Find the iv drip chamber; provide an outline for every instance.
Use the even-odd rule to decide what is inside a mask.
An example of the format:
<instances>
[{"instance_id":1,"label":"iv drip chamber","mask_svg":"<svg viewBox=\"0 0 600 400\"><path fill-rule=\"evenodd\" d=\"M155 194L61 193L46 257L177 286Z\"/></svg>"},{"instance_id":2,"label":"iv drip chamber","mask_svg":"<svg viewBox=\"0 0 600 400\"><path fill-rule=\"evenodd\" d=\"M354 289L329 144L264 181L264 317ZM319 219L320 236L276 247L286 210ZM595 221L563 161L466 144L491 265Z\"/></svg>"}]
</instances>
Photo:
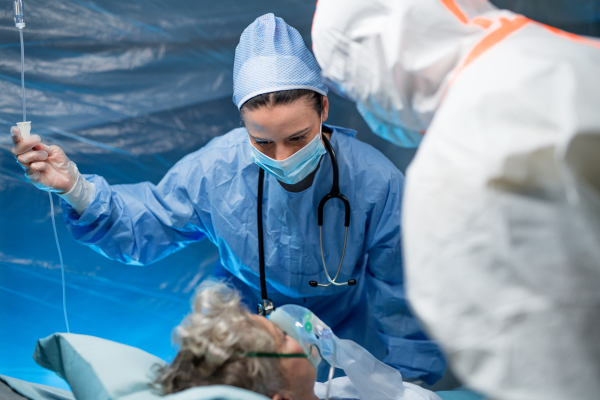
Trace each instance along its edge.
<instances>
[{"instance_id":1,"label":"iv drip chamber","mask_svg":"<svg viewBox=\"0 0 600 400\"><path fill-rule=\"evenodd\" d=\"M29 138L30 136L31 126L31 122L29 121L27 122L17 122L17 124L21 133L21 137L23 140Z\"/></svg>"},{"instance_id":2,"label":"iv drip chamber","mask_svg":"<svg viewBox=\"0 0 600 400\"><path fill-rule=\"evenodd\" d=\"M14 0L14 16L15 26L19 29L23 29L25 26L24 17L24 13L23 4L22 0Z\"/></svg>"}]
</instances>

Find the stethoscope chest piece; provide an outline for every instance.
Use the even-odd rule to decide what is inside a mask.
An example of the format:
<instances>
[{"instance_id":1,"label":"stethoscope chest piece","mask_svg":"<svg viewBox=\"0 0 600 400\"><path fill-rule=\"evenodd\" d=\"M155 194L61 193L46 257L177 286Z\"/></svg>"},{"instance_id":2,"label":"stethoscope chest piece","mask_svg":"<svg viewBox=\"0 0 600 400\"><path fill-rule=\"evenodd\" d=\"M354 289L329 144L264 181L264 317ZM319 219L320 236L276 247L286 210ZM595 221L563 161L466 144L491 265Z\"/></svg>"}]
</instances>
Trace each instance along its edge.
<instances>
[{"instance_id":1,"label":"stethoscope chest piece","mask_svg":"<svg viewBox=\"0 0 600 400\"><path fill-rule=\"evenodd\" d=\"M311 287L326 286L330 286L328 285L319 285L317 281L312 280L308 282ZM342 283L342 285L347 284L348 286L352 286L356 285L357 281L355 279L351 279L346 282L347 283Z\"/></svg>"},{"instance_id":2,"label":"stethoscope chest piece","mask_svg":"<svg viewBox=\"0 0 600 400\"><path fill-rule=\"evenodd\" d=\"M274 303L269 299L263 299L262 302L257 305L257 313L258 315L267 317L268 316L275 310Z\"/></svg>"}]
</instances>

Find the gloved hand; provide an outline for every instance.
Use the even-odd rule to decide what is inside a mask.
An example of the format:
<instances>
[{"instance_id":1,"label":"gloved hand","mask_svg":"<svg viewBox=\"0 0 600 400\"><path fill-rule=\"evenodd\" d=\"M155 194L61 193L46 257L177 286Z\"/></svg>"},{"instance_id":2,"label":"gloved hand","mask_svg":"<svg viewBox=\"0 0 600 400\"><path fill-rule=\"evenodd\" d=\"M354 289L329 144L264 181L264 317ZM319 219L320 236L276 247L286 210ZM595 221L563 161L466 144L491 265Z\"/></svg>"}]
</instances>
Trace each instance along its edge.
<instances>
[{"instance_id":1,"label":"gloved hand","mask_svg":"<svg viewBox=\"0 0 600 400\"><path fill-rule=\"evenodd\" d=\"M70 191L77 181L80 174L75 164L69 159L61 148L55 145L49 146L42 143L39 135L32 135L26 139L22 139L19 127L13 126L10 131L14 145L12 152L21 166L25 171L25 175L33 185L42 190L62 194Z\"/></svg>"}]
</instances>

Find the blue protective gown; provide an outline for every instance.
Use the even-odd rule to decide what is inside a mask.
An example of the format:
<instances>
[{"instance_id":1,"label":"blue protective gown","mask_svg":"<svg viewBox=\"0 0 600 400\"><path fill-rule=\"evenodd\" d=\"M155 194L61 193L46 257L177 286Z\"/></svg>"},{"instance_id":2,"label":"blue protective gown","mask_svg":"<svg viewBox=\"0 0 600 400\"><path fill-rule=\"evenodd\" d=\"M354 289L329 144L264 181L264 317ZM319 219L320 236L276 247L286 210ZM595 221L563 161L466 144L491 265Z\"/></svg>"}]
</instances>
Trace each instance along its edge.
<instances>
[{"instance_id":1,"label":"blue protective gown","mask_svg":"<svg viewBox=\"0 0 600 400\"><path fill-rule=\"evenodd\" d=\"M436 344L426 338L418 322L408 309L403 284L400 219L404 176L380 152L355 138L355 131L330 126L333 131L330 142L338 158L341 191L350 201L351 214L347 248L339 280L357 279L357 286L310 288L308 281L327 282L321 260L317 211L320 200L330 191L333 179L330 155L324 155L311 187L299 193L287 192L270 174L265 174L263 206L264 243L268 294L275 304L300 304L312 310L340 336L354 340L397 369L406 377L420 377L429 382L437 380L445 370L445 361ZM109 258L133 265L145 265L165 257L190 243L207 238L219 248L221 265L231 274L244 295L257 303L260 298L259 264L257 230L257 198L259 167L251 161L246 128L240 128L214 139L204 147L180 160L165 176L157 186L149 182L111 186L101 177L93 175L86 176L96 187L94 200L80 217L64 200L62 204L67 226L74 238ZM335 274L341 255L344 231L344 207L340 200L330 200L325 207L323 232L325 257L331 275Z\"/></svg>"}]
</instances>

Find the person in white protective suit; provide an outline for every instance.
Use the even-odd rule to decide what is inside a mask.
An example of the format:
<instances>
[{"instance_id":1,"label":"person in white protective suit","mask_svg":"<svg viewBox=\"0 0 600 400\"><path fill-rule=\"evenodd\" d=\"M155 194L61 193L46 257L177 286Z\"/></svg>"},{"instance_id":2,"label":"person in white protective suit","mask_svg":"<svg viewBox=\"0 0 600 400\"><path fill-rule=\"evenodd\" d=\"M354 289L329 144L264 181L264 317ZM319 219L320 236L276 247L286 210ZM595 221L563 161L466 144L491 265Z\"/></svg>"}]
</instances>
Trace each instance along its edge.
<instances>
[{"instance_id":1,"label":"person in white protective suit","mask_svg":"<svg viewBox=\"0 0 600 400\"><path fill-rule=\"evenodd\" d=\"M375 132L401 146L421 146L408 169L402 217L408 299L431 335L440 341L456 373L468 385L498 399L600 399L600 41L559 31L480 0L319 0L312 30L314 53L330 85L357 102L358 109Z\"/></svg>"}]
</instances>

